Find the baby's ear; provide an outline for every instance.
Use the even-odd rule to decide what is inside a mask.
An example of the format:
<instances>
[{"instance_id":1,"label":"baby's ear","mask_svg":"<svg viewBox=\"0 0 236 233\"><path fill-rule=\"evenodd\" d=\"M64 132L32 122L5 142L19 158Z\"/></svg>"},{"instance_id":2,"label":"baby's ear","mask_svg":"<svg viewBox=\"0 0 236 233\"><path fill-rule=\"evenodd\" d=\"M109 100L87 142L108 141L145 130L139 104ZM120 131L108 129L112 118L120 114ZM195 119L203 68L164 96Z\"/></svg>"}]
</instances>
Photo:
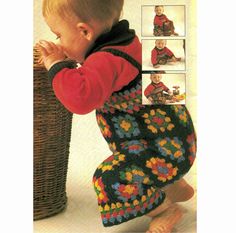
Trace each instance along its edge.
<instances>
[{"instance_id":1,"label":"baby's ear","mask_svg":"<svg viewBox=\"0 0 236 233\"><path fill-rule=\"evenodd\" d=\"M79 34L85 38L90 41L93 39L94 35L94 31L92 27L86 23L80 22L77 24L77 28L79 32Z\"/></svg>"}]
</instances>

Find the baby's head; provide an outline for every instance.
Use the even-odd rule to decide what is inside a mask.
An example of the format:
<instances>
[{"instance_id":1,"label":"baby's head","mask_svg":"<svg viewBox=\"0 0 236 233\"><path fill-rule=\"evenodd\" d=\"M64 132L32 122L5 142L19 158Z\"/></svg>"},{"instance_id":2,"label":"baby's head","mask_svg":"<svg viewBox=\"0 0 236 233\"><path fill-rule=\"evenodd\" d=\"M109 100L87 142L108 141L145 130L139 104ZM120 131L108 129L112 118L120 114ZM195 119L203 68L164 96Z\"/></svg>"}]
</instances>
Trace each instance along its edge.
<instances>
[{"instance_id":1,"label":"baby's head","mask_svg":"<svg viewBox=\"0 0 236 233\"><path fill-rule=\"evenodd\" d=\"M99 22L101 24L105 24L108 30L113 24L118 22L124 4L124 0L67 0L43 0L43 16L46 17L51 14L57 14L64 18L71 19L78 19L85 23L90 23L93 21Z\"/></svg>"},{"instance_id":2,"label":"baby's head","mask_svg":"<svg viewBox=\"0 0 236 233\"><path fill-rule=\"evenodd\" d=\"M162 77L162 74L160 73L151 73L150 76L150 78L152 82L157 84L161 81Z\"/></svg>"},{"instance_id":3,"label":"baby's head","mask_svg":"<svg viewBox=\"0 0 236 233\"><path fill-rule=\"evenodd\" d=\"M164 39L157 39L155 42L155 44L156 48L161 49L163 49L166 45L167 41Z\"/></svg>"},{"instance_id":4,"label":"baby's head","mask_svg":"<svg viewBox=\"0 0 236 233\"><path fill-rule=\"evenodd\" d=\"M77 60L78 62L82 62L86 53L92 45L98 36L110 30L112 26L118 22L120 17L121 12L123 7L124 0L54 0L43 0L43 6L42 11L46 22L54 34L56 34L57 38L60 39L60 43L68 57Z\"/></svg>"},{"instance_id":5,"label":"baby's head","mask_svg":"<svg viewBox=\"0 0 236 233\"><path fill-rule=\"evenodd\" d=\"M164 6L160 5L156 5L155 7L155 11L156 15L160 16L161 15L163 14L164 10Z\"/></svg>"}]
</instances>

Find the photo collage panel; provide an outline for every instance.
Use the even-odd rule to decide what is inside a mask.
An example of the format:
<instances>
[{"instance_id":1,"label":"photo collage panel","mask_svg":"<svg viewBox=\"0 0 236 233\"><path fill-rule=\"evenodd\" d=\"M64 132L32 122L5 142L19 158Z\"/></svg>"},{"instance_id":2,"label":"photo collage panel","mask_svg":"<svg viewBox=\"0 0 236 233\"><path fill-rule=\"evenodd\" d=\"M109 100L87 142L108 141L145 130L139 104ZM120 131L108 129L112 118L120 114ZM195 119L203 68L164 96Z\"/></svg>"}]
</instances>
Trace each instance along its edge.
<instances>
[{"instance_id":1,"label":"photo collage panel","mask_svg":"<svg viewBox=\"0 0 236 233\"><path fill-rule=\"evenodd\" d=\"M187 77L186 70L186 42L186 5L163 5L163 2L154 0L152 5L141 5L141 23L142 57L142 103L146 105L159 104L173 105L174 104L186 104L186 81Z\"/></svg>"}]
</instances>

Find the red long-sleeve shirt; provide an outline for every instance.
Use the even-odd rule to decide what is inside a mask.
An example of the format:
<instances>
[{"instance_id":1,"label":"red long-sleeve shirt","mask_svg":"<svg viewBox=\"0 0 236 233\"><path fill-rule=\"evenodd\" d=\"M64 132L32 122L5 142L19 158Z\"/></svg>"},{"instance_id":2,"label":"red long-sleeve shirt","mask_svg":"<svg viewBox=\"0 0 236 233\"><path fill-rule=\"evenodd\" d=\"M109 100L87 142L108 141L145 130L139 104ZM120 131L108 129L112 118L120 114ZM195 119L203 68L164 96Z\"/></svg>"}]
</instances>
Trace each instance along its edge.
<instances>
[{"instance_id":1,"label":"red long-sleeve shirt","mask_svg":"<svg viewBox=\"0 0 236 233\"><path fill-rule=\"evenodd\" d=\"M151 61L153 65L157 65L160 59L165 58L165 59L170 58L175 55L173 53L170 49L169 49L166 47L162 48L164 49L159 49L155 47L152 51L151 54Z\"/></svg>"},{"instance_id":2,"label":"red long-sleeve shirt","mask_svg":"<svg viewBox=\"0 0 236 233\"><path fill-rule=\"evenodd\" d=\"M155 15L153 24L158 26L161 27L162 27L163 23L169 21L169 20L166 15L163 14L159 16L157 15Z\"/></svg>"},{"instance_id":3,"label":"red long-sleeve shirt","mask_svg":"<svg viewBox=\"0 0 236 233\"><path fill-rule=\"evenodd\" d=\"M165 86L163 82L156 83L158 84L152 82L152 83L148 85L144 91L144 95L148 98L150 95L154 94L154 90L158 89L162 90L160 92L164 91L167 92L169 91L169 88L166 86Z\"/></svg>"},{"instance_id":4,"label":"red long-sleeve shirt","mask_svg":"<svg viewBox=\"0 0 236 233\"><path fill-rule=\"evenodd\" d=\"M81 67L76 69L64 68L57 72L53 78L52 84L56 96L65 107L70 111L77 114L85 114L102 106L106 100L110 97L112 93L119 90L124 86L131 82L138 74L138 69L121 57L112 54L107 52L98 51L89 55ZM135 36L131 43L126 45L106 46L110 48L115 48L127 53L139 62L141 63L141 44L138 38Z\"/></svg>"}]
</instances>

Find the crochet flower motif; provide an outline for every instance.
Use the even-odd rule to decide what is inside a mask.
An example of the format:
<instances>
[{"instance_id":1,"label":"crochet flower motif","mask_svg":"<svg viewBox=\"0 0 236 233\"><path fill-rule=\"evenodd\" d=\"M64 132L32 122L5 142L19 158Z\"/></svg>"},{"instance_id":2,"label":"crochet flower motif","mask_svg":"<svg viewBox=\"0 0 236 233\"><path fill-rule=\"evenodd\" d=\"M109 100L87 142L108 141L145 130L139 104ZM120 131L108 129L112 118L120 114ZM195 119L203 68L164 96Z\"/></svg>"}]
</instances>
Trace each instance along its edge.
<instances>
[{"instance_id":1,"label":"crochet flower motif","mask_svg":"<svg viewBox=\"0 0 236 233\"><path fill-rule=\"evenodd\" d=\"M141 185L139 184L129 184L127 185L121 184L118 182L114 184L113 183L112 187L115 191L115 195L116 194L118 199L124 202L127 202L129 200L136 200L137 196L142 196L143 194L143 189Z\"/></svg>"},{"instance_id":2,"label":"crochet flower motif","mask_svg":"<svg viewBox=\"0 0 236 233\"><path fill-rule=\"evenodd\" d=\"M189 144L190 145L189 150L190 154L188 158L189 158L190 164L192 165L195 159L196 155L196 141L195 134L193 133L190 135L188 135L187 140L187 141Z\"/></svg>"},{"instance_id":3,"label":"crochet flower motif","mask_svg":"<svg viewBox=\"0 0 236 233\"><path fill-rule=\"evenodd\" d=\"M143 194L143 184L148 185L150 185L154 182L149 179L149 177L143 171L142 169L134 165L133 164L130 168L126 168L125 170L120 172L120 176L121 180L126 181L124 182L128 184L121 184L118 182L112 185L112 188L116 190L115 193L118 197L118 199L122 200L123 202L127 202L128 200L132 200L132 201L137 199L137 196L142 196Z\"/></svg>"},{"instance_id":4,"label":"crochet flower motif","mask_svg":"<svg viewBox=\"0 0 236 233\"><path fill-rule=\"evenodd\" d=\"M180 105L172 105L171 107L174 111L176 115L180 119L180 123L185 126L187 125L189 121L188 120L188 114L187 116L186 108Z\"/></svg>"},{"instance_id":5,"label":"crochet flower motif","mask_svg":"<svg viewBox=\"0 0 236 233\"><path fill-rule=\"evenodd\" d=\"M159 150L162 155L166 157L170 157L173 160L177 160L177 162L180 162L185 160L185 157L183 156L185 152L186 151L182 148L183 142L176 137L175 137L172 139L167 137L165 138L161 138L156 140L156 143Z\"/></svg>"},{"instance_id":6,"label":"crochet flower motif","mask_svg":"<svg viewBox=\"0 0 236 233\"><path fill-rule=\"evenodd\" d=\"M143 184L150 185L154 182L150 180L148 175L147 175L143 172L142 168L141 168L137 166L133 165L129 168L127 168L123 171L120 171L120 178L125 181L127 181L132 184L134 183L139 184Z\"/></svg>"},{"instance_id":7,"label":"crochet flower motif","mask_svg":"<svg viewBox=\"0 0 236 233\"><path fill-rule=\"evenodd\" d=\"M142 116L145 120L143 121L147 124L147 128L153 133L158 133L159 131L164 132L166 131L166 129L170 131L174 128L174 124L171 123L171 121L170 117L165 116L167 115L166 112L163 111L159 109L152 109L149 114L147 113L146 113Z\"/></svg>"},{"instance_id":8,"label":"crochet flower motif","mask_svg":"<svg viewBox=\"0 0 236 233\"><path fill-rule=\"evenodd\" d=\"M152 157L151 159L146 161L146 167L150 168L151 169L153 174L157 175L157 179L163 182L166 182L167 180L171 180L173 177L177 175L178 168L177 167L173 167L171 163L167 163L166 164L165 159L161 159Z\"/></svg>"},{"instance_id":9,"label":"crochet flower motif","mask_svg":"<svg viewBox=\"0 0 236 233\"><path fill-rule=\"evenodd\" d=\"M98 202L99 204L104 203L106 203L108 200L108 198L104 190L104 183L103 185L102 179L101 177L97 179L95 177L93 178L94 188L96 193L98 197Z\"/></svg>"},{"instance_id":10,"label":"crochet flower motif","mask_svg":"<svg viewBox=\"0 0 236 233\"><path fill-rule=\"evenodd\" d=\"M114 123L116 133L117 133L120 138L128 137L129 138L133 136L136 136L140 134L140 130L139 130L137 122L136 123L135 118L127 114L127 115L122 116L114 117L111 119Z\"/></svg>"},{"instance_id":11,"label":"crochet flower motif","mask_svg":"<svg viewBox=\"0 0 236 233\"><path fill-rule=\"evenodd\" d=\"M108 137L110 138L112 134L110 130L110 127L107 123L107 122L101 114L97 114L97 116L96 116L98 124L102 134L103 134L104 137Z\"/></svg>"},{"instance_id":12,"label":"crochet flower motif","mask_svg":"<svg viewBox=\"0 0 236 233\"><path fill-rule=\"evenodd\" d=\"M111 156L109 157L101 163L98 167L98 169L101 169L102 171L103 172L111 170L113 170L114 166L119 166L121 161L124 161L125 159L125 155L123 154L119 154L121 153L117 152L115 153Z\"/></svg>"},{"instance_id":13,"label":"crochet flower motif","mask_svg":"<svg viewBox=\"0 0 236 233\"><path fill-rule=\"evenodd\" d=\"M124 149L128 150L129 153L134 154L138 154L143 151L147 148L147 141L142 139L140 140L136 140L126 141L121 144L122 149Z\"/></svg>"}]
</instances>

